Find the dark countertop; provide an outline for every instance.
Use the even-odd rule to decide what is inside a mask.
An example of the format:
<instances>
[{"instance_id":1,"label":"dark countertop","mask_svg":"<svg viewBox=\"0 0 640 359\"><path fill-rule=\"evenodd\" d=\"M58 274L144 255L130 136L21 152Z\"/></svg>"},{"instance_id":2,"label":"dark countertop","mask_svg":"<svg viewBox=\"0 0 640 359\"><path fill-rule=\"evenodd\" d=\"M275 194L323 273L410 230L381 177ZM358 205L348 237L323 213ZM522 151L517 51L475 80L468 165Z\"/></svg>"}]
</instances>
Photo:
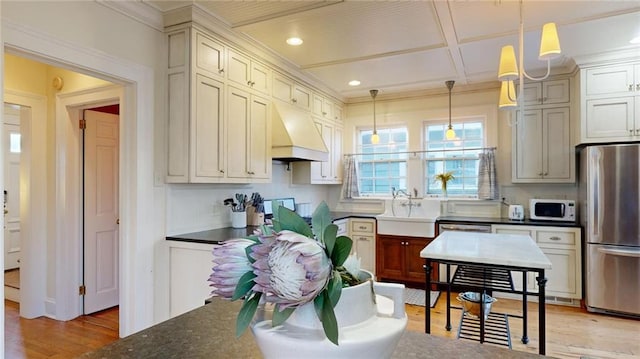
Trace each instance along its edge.
<instances>
[{"instance_id":1,"label":"dark countertop","mask_svg":"<svg viewBox=\"0 0 640 359\"><path fill-rule=\"evenodd\" d=\"M484 224L500 224L517 225L540 226L569 227L581 227L580 223L576 222L547 221L524 219L526 220L511 220L507 218L494 217L494 218L473 217L451 216L442 216L437 219L437 223L461 223Z\"/></svg>"},{"instance_id":2,"label":"dark countertop","mask_svg":"<svg viewBox=\"0 0 640 359\"><path fill-rule=\"evenodd\" d=\"M81 358L191 358L263 358L249 329L239 338L235 338L235 319L241 305L241 301L231 302L215 298L213 302L112 343L91 353L84 354ZM399 358L544 358L538 355L464 340L449 339L416 332L405 331L392 357Z\"/></svg>"},{"instance_id":3,"label":"dark countertop","mask_svg":"<svg viewBox=\"0 0 640 359\"><path fill-rule=\"evenodd\" d=\"M217 244L225 240L233 238L242 238L252 234L254 230L258 228L258 226L247 226L246 228L238 229L229 227L202 231L182 234L172 235L166 237L166 240L171 240L185 242L212 244ZM370 218L374 219L378 214L366 213L342 212L330 212L331 215L334 221L347 218Z\"/></svg>"}]
</instances>

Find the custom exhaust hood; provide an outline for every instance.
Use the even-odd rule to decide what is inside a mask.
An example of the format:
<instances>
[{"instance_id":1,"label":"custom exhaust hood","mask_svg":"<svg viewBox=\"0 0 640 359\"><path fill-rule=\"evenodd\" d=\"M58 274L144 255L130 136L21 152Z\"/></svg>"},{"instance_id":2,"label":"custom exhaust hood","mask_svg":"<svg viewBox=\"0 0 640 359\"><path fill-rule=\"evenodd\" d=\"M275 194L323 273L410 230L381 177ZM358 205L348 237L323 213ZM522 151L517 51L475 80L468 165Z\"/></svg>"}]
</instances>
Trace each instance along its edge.
<instances>
[{"instance_id":1,"label":"custom exhaust hood","mask_svg":"<svg viewBox=\"0 0 640 359\"><path fill-rule=\"evenodd\" d=\"M274 103L272 107L272 159L286 162L301 161L328 161L329 154L321 135L315 125L310 114L292 106L284 103Z\"/></svg>"}]
</instances>

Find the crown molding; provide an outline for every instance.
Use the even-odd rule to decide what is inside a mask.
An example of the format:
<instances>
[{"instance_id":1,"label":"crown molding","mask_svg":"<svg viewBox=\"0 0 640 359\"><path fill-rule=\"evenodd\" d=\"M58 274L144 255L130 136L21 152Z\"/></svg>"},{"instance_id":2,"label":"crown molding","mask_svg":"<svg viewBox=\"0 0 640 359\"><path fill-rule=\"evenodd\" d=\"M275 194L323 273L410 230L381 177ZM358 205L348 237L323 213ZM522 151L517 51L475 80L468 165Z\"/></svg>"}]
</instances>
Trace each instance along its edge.
<instances>
[{"instance_id":1,"label":"crown molding","mask_svg":"<svg viewBox=\"0 0 640 359\"><path fill-rule=\"evenodd\" d=\"M120 13L154 29L160 31L164 31L164 25L162 13L161 11L144 2L138 1L125 1L103 0L96 0L96 2L102 5Z\"/></svg>"},{"instance_id":2,"label":"crown molding","mask_svg":"<svg viewBox=\"0 0 640 359\"><path fill-rule=\"evenodd\" d=\"M574 60L577 66L581 68L604 64L613 64L640 60L640 46L636 45L621 49L600 53L588 54L574 57Z\"/></svg>"}]
</instances>

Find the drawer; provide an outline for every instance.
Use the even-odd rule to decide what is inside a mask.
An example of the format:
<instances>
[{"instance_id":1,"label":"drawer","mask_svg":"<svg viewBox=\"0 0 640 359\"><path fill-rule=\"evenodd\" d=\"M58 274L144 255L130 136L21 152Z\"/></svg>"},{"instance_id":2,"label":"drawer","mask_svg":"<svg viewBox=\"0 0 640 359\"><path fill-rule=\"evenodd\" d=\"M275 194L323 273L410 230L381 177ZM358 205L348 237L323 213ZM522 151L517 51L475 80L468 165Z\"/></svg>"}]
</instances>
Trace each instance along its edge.
<instances>
[{"instance_id":1,"label":"drawer","mask_svg":"<svg viewBox=\"0 0 640 359\"><path fill-rule=\"evenodd\" d=\"M536 233L536 239L537 243L559 244L570 245L576 245L576 232L556 232L552 231L538 230Z\"/></svg>"},{"instance_id":2,"label":"drawer","mask_svg":"<svg viewBox=\"0 0 640 359\"><path fill-rule=\"evenodd\" d=\"M354 242L359 241L374 241L374 236L370 235L354 235L356 236L351 236L351 238Z\"/></svg>"},{"instance_id":3,"label":"drawer","mask_svg":"<svg viewBox=\"0 0 640 359\"><path fill-rule=\"evenodd\" d=\"M332 222L339 227L338 228L337 235L347 235L348 233L348 220L340 220Z\"/></svg>"},{"instance_id":4,"label":"drawer","mask_svg":"<svg viewBox=\"0 0 640 359\"><path fill-rule=\"evenodd\" d=\"M351 232L373 233L374 233L374 222L372 221L360 220L356 220L352 219L351 222Z\"/></svg>"}]
</instances>

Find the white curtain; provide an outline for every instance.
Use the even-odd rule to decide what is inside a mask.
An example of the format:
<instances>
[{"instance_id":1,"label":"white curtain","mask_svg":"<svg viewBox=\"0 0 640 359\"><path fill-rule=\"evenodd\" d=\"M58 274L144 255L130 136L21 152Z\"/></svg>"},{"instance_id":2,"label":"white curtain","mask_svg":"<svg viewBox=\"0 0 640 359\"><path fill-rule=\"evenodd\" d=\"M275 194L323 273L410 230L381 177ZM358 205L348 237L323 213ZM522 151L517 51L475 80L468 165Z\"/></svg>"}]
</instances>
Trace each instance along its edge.
<instances>
[{"instance_id":1,"label":"white curtain","mask_svg":"<svg viewBox=\"0 0 640 359\"><path fill-rule=\"evenodd\" d=\"M357 163L354 156L347 156L344 162L344 166L343 191L343 198L348 199L352 199L359 196L358 180L357 169Z\"/></svg>"},{"instance_id":2,"label":"white curtain","mask_svg":"<svg viewBox=\"0 0 640 359\"><path fill-rule=\"evenodd\" d=\"M479 156L478 183L478 199L499 199L498 186L495 158L495 148L484 149Z\"/></svg>"}]
</instances>

